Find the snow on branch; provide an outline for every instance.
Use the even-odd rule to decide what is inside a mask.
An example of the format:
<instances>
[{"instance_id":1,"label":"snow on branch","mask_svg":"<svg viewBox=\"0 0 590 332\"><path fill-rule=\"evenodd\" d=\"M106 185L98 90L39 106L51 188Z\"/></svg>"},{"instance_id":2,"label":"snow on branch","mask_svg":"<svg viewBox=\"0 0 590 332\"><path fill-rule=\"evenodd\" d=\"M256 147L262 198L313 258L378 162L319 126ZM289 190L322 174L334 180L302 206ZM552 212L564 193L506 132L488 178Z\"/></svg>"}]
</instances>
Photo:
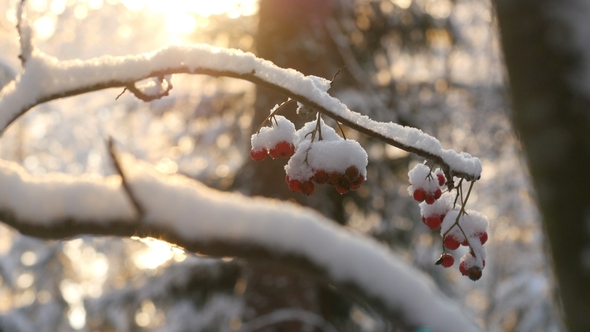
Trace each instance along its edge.
<instances>
[{"instance_id":1,"label":"snow on branch","mask_svg":"<svg viewBox=\"0 0 590 332\"><path fill-rule=\"evenodd\" d=\"M476 327L450 300L440 293L425 275L396 257L385 247L369 237L347 231L313 210L290 203L264 198L251 198L236 194L218 192L194 180L180 175L166 176L156 171L153 167L126 154L118 154L116 159L129 190L144 211L140 221L118 174L98 180L83 177L60 174L32 176L17 164L0 160L0 219L23 233L43 238L64 238L84 234L122 236L150 236L163 239L197 253L218 257L230 256L292 268L336 286L367 303L387 318L396 320L410 328L426 327L438 331L474 331Z\"/></svg>"},{"instance_id":2,"label":"snow on branch","mask_svg":"<svg viewBox=\"0 0 590 332\"><path fill-rule=\"evenodd\" d=\"M407 127L391 122L385 123L376 121L350 110L337 99L330 96L316 77L307 77L295 70L279 68L271 62L255 57L253 54L231 49L223 49L207 45L172 45L151 53L121 57L105 56L84 61L78 60L60 61L35 49L27 60L24 72L16 80L5 87L0 95L0 134L21 115L36 105L56 99L108 88L123 87L134 89L135 82L148 78L159 78L178 73L199 74L231 77L250 81L277 91L346 125L351 128L404 150L414 153L439 165L447 174L471 181L479 179L482 169L480 160L466 153L458 153L451 149L443 149L441 143L435 138L415 128ZM156 91L146 94L136 89L131 91L138 96L144 95L160 97L167 94L168 90L161 85L155 85ZM168 88L172 86L166 80Z\"/></svg>"}]
</instances>

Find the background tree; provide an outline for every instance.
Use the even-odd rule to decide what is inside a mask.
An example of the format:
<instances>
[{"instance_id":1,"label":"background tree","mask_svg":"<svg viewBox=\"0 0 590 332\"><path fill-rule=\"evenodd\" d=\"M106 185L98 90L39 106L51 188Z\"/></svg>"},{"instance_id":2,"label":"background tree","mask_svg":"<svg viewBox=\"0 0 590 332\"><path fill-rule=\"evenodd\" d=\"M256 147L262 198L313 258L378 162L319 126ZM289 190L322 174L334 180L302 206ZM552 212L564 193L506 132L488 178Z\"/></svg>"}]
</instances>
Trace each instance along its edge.
<instances>
[{"instance_id":1,"label":"background tree","mask_svg":"<svg viewBox=\"0 0 590 332\"><path fill-rule=\"evenodd\" d=\"M590 309L590 273L588 267L588 244L590 240L588 229L588 208L590 197L587 189L590 182L585 165L590 156L590 142L587 136L590 124L586 83L588 48L584 40L587 34L587 20L581 19L590 13L589 4L579 1L554 2L550 1L495 1L509 76L513 105L512 119L522 141L535 186L537 199L541 211L558 282L560 296L568 328L572 331L584 331L590 324L590 318L587 314Z\"/></svg>"}]
</instances>

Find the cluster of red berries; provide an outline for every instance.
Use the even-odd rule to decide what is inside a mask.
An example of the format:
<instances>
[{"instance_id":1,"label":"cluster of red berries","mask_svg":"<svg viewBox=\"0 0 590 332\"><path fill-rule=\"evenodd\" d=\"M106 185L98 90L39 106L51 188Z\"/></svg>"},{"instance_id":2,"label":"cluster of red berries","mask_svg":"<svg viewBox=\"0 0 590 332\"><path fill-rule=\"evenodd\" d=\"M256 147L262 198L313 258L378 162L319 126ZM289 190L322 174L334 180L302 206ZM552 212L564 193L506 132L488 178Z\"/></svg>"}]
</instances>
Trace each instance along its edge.
<instances>
[{"instance_id":1,"label":"cluster of red berries","mask_svg":"<svg viewBox=\"0 0 590 332\"><path fill-rule=\"evenodd\" d=\"M289 158L295 153L295 147L293 143L297 137L295 127L291 121L284 117L279 115L272 116L274 123L271 127L263 127L256 133L252 135L251 141L252 147L250 153L252 159L256 161L263 161L269 154L273 159L282 158Z\"/></svg>"},{"instance_id":2,"label":"cluster of red berries","mask_svg":"<svg viewBox=\"0 0 590 332\"><path fill-rule=\"evenodd\" d=\"M468 276L472 280L477 280L481 277L485 262L485 251L483 246L488 240L487 228L488 224L487 218L482 214L475 211L467 211L455 205L453 194L442 192L442 187L446 184L447 180L443 172L439 169L432 171L427 165L421 164L413 168L409 173L411 185L408 189L409 193L416 201L420 202L421 218L424 224L433 230L441 229L441 234L443 238L443 253L436 262L436 265L441 265L446 268L453 266L455 261L454 255L448 254L446 250L457 250L461 245L469 247L469 251L463 256L459 265L459 270L464 276Z\"/></svg>"},{"instance_id":3,"label":"cluster of red berries","mask_svg":"<svg viewBox=\"0 0 590 332\"><path fill-rule=\"evenodd\" d=\"M297 192L301 192L304 194L309 195L313 193L315 188L314 183L321 184L328 184L334 186L339 193L344 194L350 191L354 191L359 189L365 180L365 178L355 166L349 166L344 173L334 172L327 173L329 172L322 170L314 171L313 176L309 179L303 181L290 178L288 174L286 175L285 180L292 191Z\"/></svg>"},{"instance_id":4,"label":"cluster of red berries","mask_svg":"<svg viewBox=\"0 0 590 332\"><path fill-rule=\"evenodd\" d=\"M252 149L250 152L251 158L256 161L261 161L265 159L268 154L272 159L283 158L290 158L294 154L295 150L294 145L288 142L284 141L279 141L276 145L272 147L268 150L264 147L256 149Z\"/></svg>"},{"instance_id":5,"label":"cluster of red berries","mask_svg":"<svg viewBox=\"0 0 590 332\"><path fill-rule=\"evenodd\" d=\"M421 181L421 183L416 185L412 184L413 188L413 192L412 195L415 200L419 202L425 202L428 204L432 204L441 197L442 193L441 187L445 185L446 181L446 178L443 172L439 168L435 171L433 176L429 169L424 165L428 170L428 175L426 176L425 181ZM434 176L437 176L435 181Z\"/></svg>"},{"instance_id":6,"label":"cluster of red berries","mask_svg":"<svg viewBox=\"0 0 590 332\"><path fill-rule=\"evenodd\" d=\"M286 172L285 182L292 191L310 195L315 191L315 184L328 184L334 186L338 192L342 194L359 189L366 177L367 154L357 141L343 139L330 127L325 124L321 118L309 122L296 132L293 123L283 116L273 115L273 121L270 127L262 127L258 133L252 135L252 148L250 152L252 159L256 161L264 160L267 154L273 158L290 158L285 168Z\"/></svg>"}]
</instances>

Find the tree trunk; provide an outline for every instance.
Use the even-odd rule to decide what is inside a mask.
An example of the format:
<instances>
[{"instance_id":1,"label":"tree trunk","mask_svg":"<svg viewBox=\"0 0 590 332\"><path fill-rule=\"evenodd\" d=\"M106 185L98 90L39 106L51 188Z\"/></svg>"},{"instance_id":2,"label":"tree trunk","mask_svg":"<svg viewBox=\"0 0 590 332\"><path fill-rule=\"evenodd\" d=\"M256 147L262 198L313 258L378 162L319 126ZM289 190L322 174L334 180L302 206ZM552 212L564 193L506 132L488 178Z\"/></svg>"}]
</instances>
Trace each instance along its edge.
<instances>
[{"instance_id":1,"label":"tree trunk","mask_svg":"<svg viewBox=\"0 0 590 332\"><path fill-rule=\"evenodd\" d=\"M274 62L278 66L295 69L307 75L331 77L338 64L331 64L328 37L324 31L324 22L332 13L332 0L261 0L260 4L258 33L256 37L256 47L258 56ZM322 316L322 299L334 297L323 296L324 292L312 281L274 269L257 266L250 266L245 269L247 284L245 298L249 307L255 310L254 315L244 319L263 316L281 308L299 308ZM322 212L331 219L343 221L342 212L339 199L328 198L325 188L316 186L316 190L312 196L307 197L300 193L292 193L284 182L286 159L271 160L267 158L261 162L253 162L240 181L248 181L254 195L258 195L296 201L303 205L311 206ZM259 86L255 106L256 112L253 122L253 131L256 131L274 105L286 101L286 97ZM299 331L304 330L301 322L285 322L267 328L263 331ZM301 119L295 116L294 107L281 114L293 121L298 129L304 123L314 118Z\"/></svg>"},{"instance_id":2,"label":"tree trunk","mask_svg":"<svg viewBox=\"0 0 590 332\"><path fill-rule=\"evenodd\" d=\"M590 107L589 74L587 60L590 56L590 5L587 1L571 0L495 0L503 48L510 81L513 104L513 123L522 142L536 191L538 204L542 214L564 312L566 324L571 331L587 331L590 327L590 173L588 169L590 158Z\"/></svg>"}]
</instances>

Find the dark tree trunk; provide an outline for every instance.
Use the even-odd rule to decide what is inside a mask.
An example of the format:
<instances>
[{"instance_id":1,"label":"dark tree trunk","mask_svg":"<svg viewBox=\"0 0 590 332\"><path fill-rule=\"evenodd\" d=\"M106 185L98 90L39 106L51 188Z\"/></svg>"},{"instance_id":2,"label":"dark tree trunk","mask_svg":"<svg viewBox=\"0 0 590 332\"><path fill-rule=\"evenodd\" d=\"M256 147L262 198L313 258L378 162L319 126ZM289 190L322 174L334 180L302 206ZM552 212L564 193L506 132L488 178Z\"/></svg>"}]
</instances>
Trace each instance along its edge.
<instances>
[{"instance_id":1,"label":"dark tree trunk","mask_svg":"<svg viewBox=\"0 0 590 332\"><path fill-rule=\"evenodd\" d=\"M590 161L590 98L588 62L590 58L590 5L587 1L569 0L495 0L504 53L510 81L513 105L513 123L522 142L536 191L538 204L543 216L546 234L552 257L567 326L572 331L588 331L590 327L590 174L588 166Z\"/></svg>"},{"instance_id":2,"label":"dark tree trunk","mask_svg":"<svg viewBox=\"0 0 590 332\"><path fill-rule=\"evenodd\" d=\"M332 0L260 0L259 27L256 42L257 55L285 68L293 68L307 75L331 77L338 67L338 63L332 63L329 39L324 30L324 23L332 14ZM255 310L254 316L260 317L282 308L300 308L326 317L326 299L332 300L335 298L312 281L304 279L294 274L257 266L250 266L245 269L245 276L248 282L245 295L249 307ZM330 218L342 222L343 218L340 199L327 196L326 188L316 187L316 192L310 197L290 191L284 181L286 159L271 160L268 158L261 162L251 163L244 172L240 181L249 181L248 186L253 189L251 194L295 201L303 205L311 206L322 212ZM258 88L255 106L257 111L253 121L253 131L256 131L274 105L286 101L286 97L264 88ZM286 322L270 327L263 331L302 331L301 322ZM303 123L314 119L301 119L295 116L294 107L287 110L283 115L292 120L298 129ZM246 320L253 318L245 316Z\"/></svg>"}]
</instances>

